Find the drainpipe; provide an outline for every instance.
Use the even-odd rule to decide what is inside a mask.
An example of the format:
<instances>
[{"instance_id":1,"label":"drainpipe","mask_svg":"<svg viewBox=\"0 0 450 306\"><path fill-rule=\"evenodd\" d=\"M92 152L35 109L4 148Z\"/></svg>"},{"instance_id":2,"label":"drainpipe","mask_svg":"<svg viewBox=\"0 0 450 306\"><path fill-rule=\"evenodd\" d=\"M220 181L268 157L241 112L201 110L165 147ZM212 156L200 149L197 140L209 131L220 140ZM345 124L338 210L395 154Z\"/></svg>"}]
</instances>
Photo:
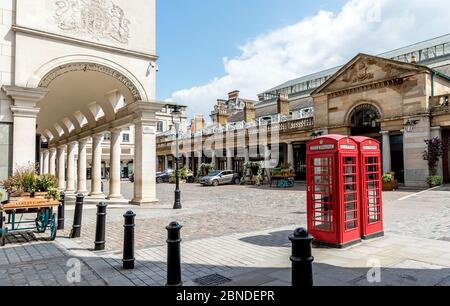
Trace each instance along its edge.
<instances>
[{"instance_id":1,"label":"drainpipe","mask_svg":"<svg viewBox=\"0 0 450 306\"><path fill-rule=\"evenodd\" d=\"M432 71L431 80L431 94L432 98L434 95L434 91L435 93L434 87L436 72L434 71Z\"/></svg>"}]
</instances>

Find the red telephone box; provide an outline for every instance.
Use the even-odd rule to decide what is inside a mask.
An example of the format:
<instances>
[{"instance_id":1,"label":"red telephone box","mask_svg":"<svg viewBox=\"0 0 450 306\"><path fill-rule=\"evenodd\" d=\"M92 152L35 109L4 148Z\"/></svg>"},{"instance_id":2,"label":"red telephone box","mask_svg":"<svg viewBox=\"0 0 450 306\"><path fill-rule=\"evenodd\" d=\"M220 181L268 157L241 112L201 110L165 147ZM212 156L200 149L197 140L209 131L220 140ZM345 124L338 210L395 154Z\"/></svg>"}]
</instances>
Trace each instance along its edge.
<instances>
[{"instance_id":1,"label":"red telephone box","mask_svg":"<svg viewBox=\"0 0 450 306\"><path fill-rule=\"evenodd\" d=\"M359 212L360 195L359 160L358 144L350 138L340 135L326 135L310 141L307 145L307 203L308 229L315 238L315 242L336 247L345 247L361 241L360 210Z\"/></svg>"},{"instance_id":2,"label":"red telephone box","mask_svg":"<svg viewBox=\"0 0 450 306\"><path fill-rule=\"evenodd\" d=\"M374 139L366 137L356 136L357 137L350 137L357 142L359 146L360 155L361 187L361 234L363 239L369 239L384 236L383 225L382 192L382 185L381 156L380 143Z\"/></svg>"}]
</instances>

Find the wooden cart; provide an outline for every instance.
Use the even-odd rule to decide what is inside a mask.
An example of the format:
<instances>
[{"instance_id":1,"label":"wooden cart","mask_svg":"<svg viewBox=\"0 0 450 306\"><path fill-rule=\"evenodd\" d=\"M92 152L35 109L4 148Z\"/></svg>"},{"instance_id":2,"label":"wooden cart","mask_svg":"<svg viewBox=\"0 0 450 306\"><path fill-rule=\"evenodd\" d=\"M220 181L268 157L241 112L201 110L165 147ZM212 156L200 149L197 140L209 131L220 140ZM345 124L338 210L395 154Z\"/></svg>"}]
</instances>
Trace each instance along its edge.
<instances>
[{"instance_id":1,"label":"wooden cart","mask_svg":"<svg viewBox=\"0 0 450 306\"><path fill-rule=\"evenodd\" d=\"M61 205L59 201L53 200L34 198L23 198L16 201L12 201L5 204L1 204L0 209L0 245L4 246L6 242L6 237L9 233L30 231L34 230L40 233L45 233L49 228L50 234L50 239L54 240L56 236L57 226L56 213L54 213L54 209ZM22 221L24 214L36 214L36 218L33 220L26 220Z\"/></svg>"}]
</instances>

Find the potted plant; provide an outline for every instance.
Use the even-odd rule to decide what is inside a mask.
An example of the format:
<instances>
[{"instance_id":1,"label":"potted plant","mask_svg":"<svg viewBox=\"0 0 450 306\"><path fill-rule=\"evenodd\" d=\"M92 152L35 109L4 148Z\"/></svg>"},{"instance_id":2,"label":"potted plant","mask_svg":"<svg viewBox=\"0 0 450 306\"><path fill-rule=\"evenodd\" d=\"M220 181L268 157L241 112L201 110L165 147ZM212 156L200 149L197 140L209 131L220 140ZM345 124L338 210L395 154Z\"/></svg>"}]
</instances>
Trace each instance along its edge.
<instances>
[{"instance_id":1,"label":"potted plant","mask_svg":"<svg viewBox=\"0 0 450 306\"><path fill-rule=\"evenodd\" d=\"M395 180L395 175L392 173L385 173L382 177L382 190L385 191L392 191L397 189L398 187L398 182L399 181Z\"/></svg>"},{"instance_id":2,"label":"potted plant","mask_svg":"<svg viewBox=\"0 0 450 306\"><path fill-rule=\"evenodd\" d=\"M55 200L60 201L61 199L60 193L58 189L53 187L51 187L47 190L46 197L47 199L51 199Z\"/></svg>"},{"instance_id":3,"label":"potted plant","mask_svg":"<svg viewBox=\"0 0 450 306\"><path fill-rule=\"evenodd\" d=\"M37 175L35 170L35 166L30 164L30 165L25 167L21 167L16 170L16 175L18 176L18 180L20 191L22 191L22 196L26 196L33 197L35 196L37 181Z\"/></svg>"},{"instance_id":4,"label":"potted plant","mask_svg":"<svg viewBox=\"0 0 450 306\"><path fill-rule=\"evenodd\" d=\"M56 176L48 174L45 174L38 177L36 183L36 197L41 197L46 198L47 194L50 189L56 189L57 187L57 180Z\"/></svg>"},{"instance_id":5,"label":"potted plant","mask_svg":"<svg viewBox=\"0 0 450 306\"><path fill-rule=\"evenodd\" d=\"M427 147L423 154L424 160L428 161L428 165L430 173L430 175L427 179L427 183L430 188L442 185L443 181L443 178L437 174L437 166L440 159L443 155L443 148L442 141L436 137L425 141Z\"/></svg>"}]
</instances>

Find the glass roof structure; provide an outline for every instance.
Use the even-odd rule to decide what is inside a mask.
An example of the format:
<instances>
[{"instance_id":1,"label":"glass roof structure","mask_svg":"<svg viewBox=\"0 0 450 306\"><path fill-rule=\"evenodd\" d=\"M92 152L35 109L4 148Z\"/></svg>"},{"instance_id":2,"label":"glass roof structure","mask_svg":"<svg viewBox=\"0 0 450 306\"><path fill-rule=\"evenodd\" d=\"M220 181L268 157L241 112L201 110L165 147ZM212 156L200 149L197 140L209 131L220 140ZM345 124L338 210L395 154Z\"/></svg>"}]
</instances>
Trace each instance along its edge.
<instances>
[{"instance_id":1,"label":"glass roof structure","mask_svg":"<svg viewBox=\"0 0 450 306\"><path fill-rule=\"evenodd\" d=\"M445 61L449 61L450 65L450 34L442 36L391 51L380 54L377 56L389 59L405 62L411 62L412 57L415 56L418 63L433 68L438 66ZM259 95L259 101L265 101L275 99L279 93L286 93L291 97L308 93L320 86L338 71L343 66L340 66L319 72L301 77L284 83Z\"/></svg>"}]
</instances>

